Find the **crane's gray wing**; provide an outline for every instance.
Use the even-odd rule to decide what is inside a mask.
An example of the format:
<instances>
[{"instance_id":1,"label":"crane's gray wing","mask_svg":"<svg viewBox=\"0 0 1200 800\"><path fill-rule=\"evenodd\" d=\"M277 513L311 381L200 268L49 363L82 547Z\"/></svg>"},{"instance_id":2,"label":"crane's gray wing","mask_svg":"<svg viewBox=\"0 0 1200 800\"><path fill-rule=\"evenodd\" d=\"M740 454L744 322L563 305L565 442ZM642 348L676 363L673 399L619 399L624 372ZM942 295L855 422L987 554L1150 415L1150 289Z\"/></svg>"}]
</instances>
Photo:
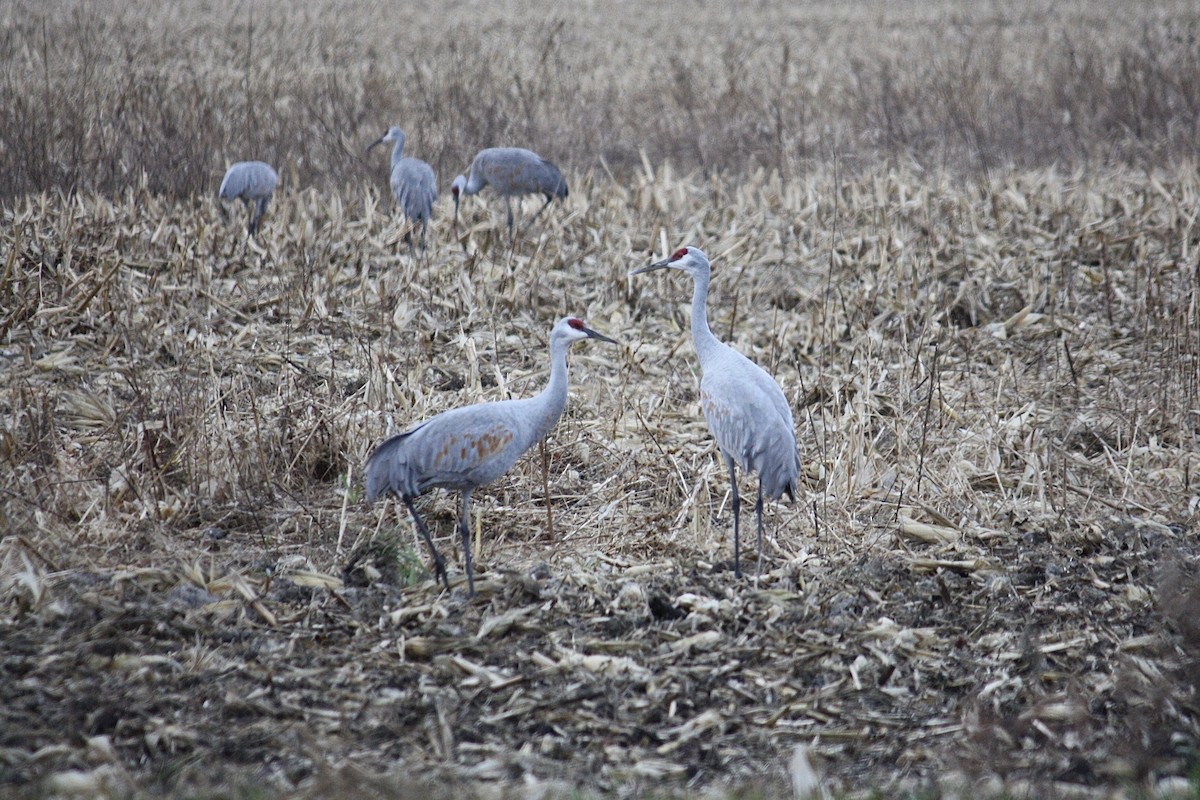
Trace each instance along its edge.
<instances>
[{"instance_id":1,"label":"crane's gray wing","mask_svg":"<svg viewBox=\"0 0 1200 800\"><path fill-rule=\"evenodd\" d=\"M422 427L417 427L390 437L380 444L369 456L366 466L366 484L368 500L372 502L382 494L390 491L403 496L415 496L418 492L409 466L408 439Z\"/></svg>"},{"instance_id":2,"label":"crane's gray wing","mask_svg":"<svg viewBox=\"0 0 1200 800\"><path fill-rule=\"evenodd\" d=\"M431 218L433 205L437 198L437 186L435 173L427 163L418 159L406 158L400 160L392 170L391 179L392 190L407 218L413 221L427 222Z\"/></svg>"},{"instance_id":3,"label":"crane's gray wing","mask_svg":"<svg viewBox=\"0 0 1200 800\"><path fill-rule=\"evenodd\" d=\"M514 195L540 193L544 191L541 187L546 180L543 160L536 153L522 148L490 148L479 153L473 165L473 183L475 173L481 174L484 185L490 184L502 195Z\"/></svg>"},{"instance_id":4,"label":"crane's gray wing","mask_svg":"<svg viewBox=\"0 0 1200 800\"><path fill-rule=\"evenodd\" d=\"M720 449L735 460L742 469L758 472L765 494L775 497L794 488L799 469L799 458L792 413L779 386L769 374L740 354L737 359L729 359L724 368L706 369L701 381L701 403L703 411Z\"/></svg>"},{"instance_id":5,"label":"crane's gray wing","mask_svg":"<svg viewBox=\"0 0 1200 800\"><path fill-rule=\"evenodd\" d=\"M503 403L486 403L445 412L409 431L385 441L370 458L367 465L368 497L372 499L388 489L402 495L413 496L433 487L461 489L490 483L509 469L526 449L520 423L504 412Z\"/></svg>"},{"instance_id":6,"label":"crane's gray wing","mask_svg":"<svg viewBox=\"0 0 1200 800\"><path fill-rule=\"evenodd\" d=\"M264 162L238 162L231 166L224 177L219 192L220 199L227 199L244 198L257 200L269 197L277 185L278 177L274 169Z\"/></svg>"},{"instance_id":7,"label":"crane's gray wing","mask_svg":"<svg viewBox=\"0 0 1200 800\"><path fill-rule=\"evenodd\" d=\"M263 198L268 197L272 194L278 183L278 176L275 170L264 162L251 162L248 171L248 185L246 191L249 196L257 198Z\"/></svg>"},{"instance_id":8,"label":"crane's gray wing","mask_svg":"<svg viewBox=\"0 0 1200 800\"><path fill-rule=\"evenodd\" d=\"M722 452L734 459L743 470L752 469L754 458L762 444L763 437L757 427L759 416L744 400L746 394L739 389L738 394L732 397L712 381L704 380L701 385L700 399L703 412L718 446Z\"/></svg>"}]
</instances>

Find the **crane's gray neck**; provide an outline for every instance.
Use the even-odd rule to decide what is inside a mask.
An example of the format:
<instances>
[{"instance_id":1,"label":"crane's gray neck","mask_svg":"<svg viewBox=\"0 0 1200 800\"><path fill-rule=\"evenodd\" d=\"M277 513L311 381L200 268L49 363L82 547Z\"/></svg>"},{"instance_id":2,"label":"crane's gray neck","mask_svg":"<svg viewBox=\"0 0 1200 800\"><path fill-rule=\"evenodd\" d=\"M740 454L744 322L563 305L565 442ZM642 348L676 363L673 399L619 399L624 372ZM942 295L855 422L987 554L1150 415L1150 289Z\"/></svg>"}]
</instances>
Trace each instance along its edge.
<instances>
[{"instance_id":1,"label":"crane's gray neck","mask_svg":"<svg viewBox=\"0 0 1200 800\"><path fill-rule=\"evenodd\" d=\"M551 360L550 376L546 386L536 397L534 418L535 442L547 435L557 422L565 409L568 397L567 352L570 346L570 341L551 337Z\"/></svg>"},{"instance_id":2,"label":"crane's gray neck","mask_svg":"<svg viewBox=\"0 0 1200 800\"><path fill-rule=\"evenodd\" d=\"M396 140L392 150L391 163L393 169L403 157L403 152L405 144L405 137L402 135Z\"/></svg>"},{"instance_id":3,"label":"crane's gray neck","mask_svg":"<svg viewBox=\"0 0 1200 800\"><path fill-rule=\"evenodd\" d=\"M716 351L720 344L711 331L707 317L707 301L710 279L710 274L706 272L699 272L694 277L694 287L691 312L691 327L695 349L702 365L710 355Z\"/></svg>"}]
</instances>

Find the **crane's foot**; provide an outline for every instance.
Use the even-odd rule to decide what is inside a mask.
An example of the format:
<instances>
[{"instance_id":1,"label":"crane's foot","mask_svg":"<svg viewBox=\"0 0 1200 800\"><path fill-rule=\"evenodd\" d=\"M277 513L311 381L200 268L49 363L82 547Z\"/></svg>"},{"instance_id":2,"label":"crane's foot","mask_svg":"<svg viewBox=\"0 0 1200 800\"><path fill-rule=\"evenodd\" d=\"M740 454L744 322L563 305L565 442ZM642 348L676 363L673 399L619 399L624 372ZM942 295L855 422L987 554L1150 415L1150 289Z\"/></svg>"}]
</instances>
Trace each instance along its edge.
<instances>
[{"instance_id":1,"label":"crane's foot","mask_svg":"<svg viewBox=\"0 0 1200 800\"><path fill-rule=\"evenodd\" d=\"M715 573L725 574L732 573L736 579L740 579L743 574L738 561L733 558L714 560L711 570Z\"/></svg>"},{"instance_id":2,"label":"crane's foot","mask_svg":"<svg viewBox=\"0 0 1200 800\"><path fill-rule=\"evenodd\" d=\"M446 567L444 560L440 555L436 555L434 564L435 580L440 580L447 591L451 590L450 589Z\"/></svg>"}]
</instances>

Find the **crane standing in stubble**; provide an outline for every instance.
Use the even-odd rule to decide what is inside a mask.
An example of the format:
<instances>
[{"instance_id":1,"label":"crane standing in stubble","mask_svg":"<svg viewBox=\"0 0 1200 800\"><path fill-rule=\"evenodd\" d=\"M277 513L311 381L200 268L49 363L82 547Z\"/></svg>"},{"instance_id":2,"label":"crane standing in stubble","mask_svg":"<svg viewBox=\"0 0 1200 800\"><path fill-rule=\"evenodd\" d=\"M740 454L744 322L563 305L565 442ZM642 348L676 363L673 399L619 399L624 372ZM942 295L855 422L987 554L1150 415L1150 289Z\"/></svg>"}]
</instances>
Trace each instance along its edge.
<instances>
[{"instance_id":1,"label":"crane standing in stubble","mask_svg":"<svg viewBox=\"0 0 1200 800\"><path fill-rule=\"evenodd\" d=\"M391 160L390 185L395 198L410 224L419 224L421 229L420 248L425 252L426 230L432 214L432 207L437 198L437 183L435 173L429 164L419 159L403 156L406 137L404 131L393 125L382 137L367 147L368 152L377 145L390 142L394 143ZM404 235L413 256L413 242L411 229Z\"/></svg>"},{"instance_id":2,"label":"crane standing in stubble","mask_svg":"<svg viewBox=\"0 0 1200 800\"><path fill-rule=\"evenodd\" d=\"M542 194L546 199L545 203L526 224L531 224L554 199L568 197L567 183L556 165L529 150L520 148L489 148L479 151L473 161L468 176L460 175L453 180L451 191L455 206L455 227L457 228L459 203L462 196L476 194L488 185L505 198L507 221L510 243L513 239L514 218L511 203L511 197L532 194Z\"/></svg>"},{"instance_id":3,"label":"crane standing in stubble","mask_svg":"<svg viewBox=\"0 0 1200 800\"><path fill-rule=\"evenodd\" d=\"M667 259L632 271L631 276L661 269L675 269L688 273L695 280L691 311L691 330L702 372L700 392L703 411L730 473L734 522L735 575L740 578L740 499L737 486L735 465L759 474L757 505L757 573L761 572L763 531L763 493L774 500L786 493L794 502L800 464L792 412L780 387L771 375L730 346L718 340L709 328L706 309L711 270L709 259L703 251L694 247L683 247Z\"/></svg>"},{"instance_id":4,"label":"crane standing in stubble","mask_svg":"<svg viewBox=\"0 0 1200 800\"><path fill-rule=\"evenodd\" d=\"M221 211L224 217L226 212L223 202L240 198L247 207L254 206L248 226L250 237L256 235L261 218L265 214L271 197L278 183L278 174L269 164L259 161L246 161L232 164L227 171L219 189L219 197L222 202Z\"/></svg>"},{"instance_id":5,"label":"crane standing in stubble","mask_svg":"<svg viewBox=\"0 0 1200 800\"><path fill-rule=\"evenodd\" d=\"M551 372L546 388L535 397L482 403L443 412L405 432L388 438L375 449L366 465L367 498L372 501L388 490L401 497L434 558L436 574L449 589L445 565L412 501L418 495L431 488L458 489L462 494L462 507L459 522L470 596L475 595L469 533L470 499L474 489L492 482L509 470L532 445L542 440L559 420L567 403L567 352L572 342L590 338L616 344L614 340L589 328L578 318L569 317L559 320L550 335Z\"/></svg>"}]
</instances>

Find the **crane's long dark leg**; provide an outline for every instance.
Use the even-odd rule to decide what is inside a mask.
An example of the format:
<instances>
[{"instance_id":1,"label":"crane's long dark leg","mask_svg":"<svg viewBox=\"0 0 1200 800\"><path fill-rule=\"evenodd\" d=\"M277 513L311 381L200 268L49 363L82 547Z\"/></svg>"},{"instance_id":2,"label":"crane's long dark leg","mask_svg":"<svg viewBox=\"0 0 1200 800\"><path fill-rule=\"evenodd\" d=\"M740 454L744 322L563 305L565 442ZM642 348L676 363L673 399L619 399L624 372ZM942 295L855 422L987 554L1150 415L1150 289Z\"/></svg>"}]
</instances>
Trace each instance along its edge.
<instances>
[{"instance_id":1,"label":"crane's long dark leg","mask_svg":"<svg viewBox=\"0 0 1200 800\"><path fill-rule=\"evenodd\" d=\"M552 195L546 195L546 201L542 207L524 224L522 230L527 230L541 213L549 206L554 199Z\"/></svg>"},{"instance_id":2,"label":"crane's long dark leg","mask_svg":"<svg viewBox=\"0 0 1200 800\"><path fill-rule=\"evenodd\" d=\"M505 194L505 198L507 213L507 221L510 246L514 240L514 217L511 202L511 197Z\"/></svg>"},{"instance_id":3,"label":"crane's long dark leg","mask_svg":"<svg viewBox=\"0 0 1200 800\"><path fill-rule=\"evenodd\" d=\"M445 588L449 590L448 578L444 560L437 551L428 530L409 497L405 496L403 500L414 520L420 534L429 548L433 557L435 566L435 576L441 579Z\"/></svg>"},{"instance_id":4,"label":"crane's long dark leg","mask_svg":"<svg viewBox=\"0 0 1200 800\"><path fill-rule=\"evenodd\" d=\"M725 460L728 466L730 475L732 495L732 508L734 520L735 571L735 578L741 578L740 563L740 498L737 485L735 464L733 459L725 454Z\"/></svg>"},{"instance_id":5,"label":"crane's long dark leg","mask_svg":"<svg viewBox=\"0 0 1200 800\"><path fill-rule=\"evenodd\" d=\"M268 202L268 198L262 198L255 205L255 209L249 227L249 233L253 236L257 234L259 223L266 210Z\"/></svg>"},{"instance_id":6,"label":"crane's long dark leg","mask_svg":"<svg viewBox=\"0 0 1200 800\"><path fill-rule=\"evenodd\" d=\"M473 561L470 542L469 519L471 490L467 489L462 492L463 503L460 518L460 528L469 588L469 597L474 597L475 593L473 577Z\"/></svg>"},{"instance_id":7,"label":"crane's long dark leg","mask_svg":"<svg viewBox=\"0 0 1200 800\"><path fill-rule=\"evenodd\" d=\"M759 480L758 493L755 509L757 520L757 550L756 577L761 574L762 555L763 543L763 493L761 480Z\"/></svg>"}]
</instances>

